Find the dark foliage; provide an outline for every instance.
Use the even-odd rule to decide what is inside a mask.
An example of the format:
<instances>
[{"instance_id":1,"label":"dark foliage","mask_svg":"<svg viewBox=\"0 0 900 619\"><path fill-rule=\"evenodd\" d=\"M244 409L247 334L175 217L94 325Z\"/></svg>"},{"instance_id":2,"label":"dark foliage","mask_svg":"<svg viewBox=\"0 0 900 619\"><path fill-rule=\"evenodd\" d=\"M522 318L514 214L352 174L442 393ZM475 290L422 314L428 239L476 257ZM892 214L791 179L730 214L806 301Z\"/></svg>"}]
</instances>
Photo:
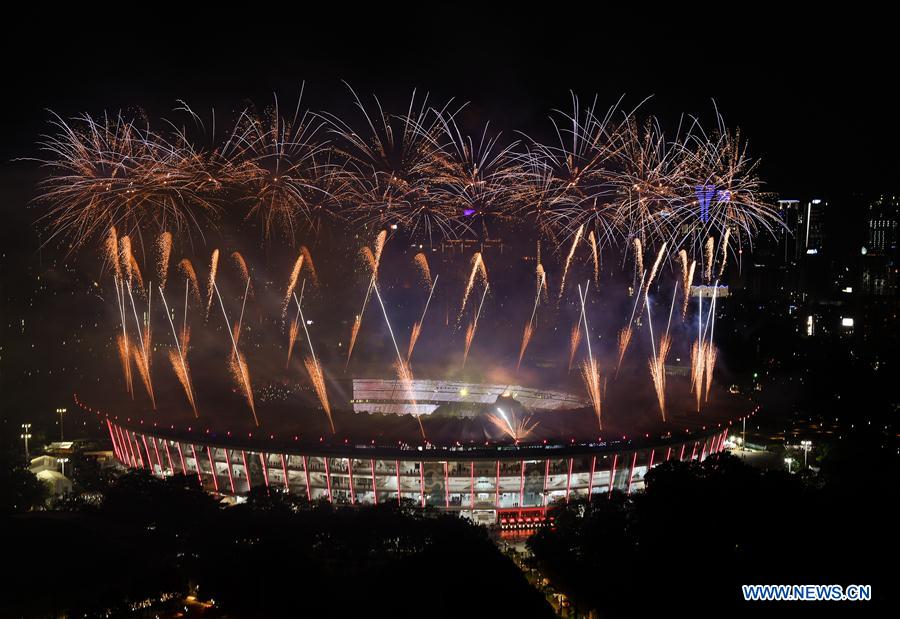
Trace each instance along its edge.
<instances>
[{"instance_id":1,"label":"dark foliage","mask_svg":"<svg viewBox=\"0 0 900 619\"><path fill-rule=\"evenodd\" d=\"M409 503L352 508L313 503L266 488L253 488L245 504L224 508L202 491L194 477L177 476L162 480L137 470L120 477L107 489L102 507L76 512L55 512L8 518L1 528L0 541L17 559L17 568L7 582L10 594L0 600L0 616L69 612L71 617L112 607L114 613L125 613L125 603L168 591L183 592L194 587L204 599L214 598L221 609L230 617L343 616L442 617L477 616L553 616L541 594L531 588L518 568L497 549L484 530L456 517L420 509Z\"/></svg>"},{"instance_id":2,"label":"dark foliage","mask_svg":"<svg viewBox=\"0 0 900 619\"><path fill-rule=\"evenodd\" d=\"M733 612L761 612L765 605L747 606L741 595L741 584L871 584L882 602L891 594L878 556L895 552L895 541L884 536L895 527L893 508L897 486L884 484L886 467L878 473L883 485L876 490L870 483L845 483L875 474L880 463L863 460L833 464L842 474L818 486L783 472L764 473L749 467L733 456L723 454L699 463L667 462L647 474L647 491L628 497L620 493L555 506L556 528L538 533L527 542L540 569L581 608L600 609L602 616L631 616L654 610L707 614L702 608ZM803 603L791 603L791 610L811 609Z\"/></svg>"}]
</instances>

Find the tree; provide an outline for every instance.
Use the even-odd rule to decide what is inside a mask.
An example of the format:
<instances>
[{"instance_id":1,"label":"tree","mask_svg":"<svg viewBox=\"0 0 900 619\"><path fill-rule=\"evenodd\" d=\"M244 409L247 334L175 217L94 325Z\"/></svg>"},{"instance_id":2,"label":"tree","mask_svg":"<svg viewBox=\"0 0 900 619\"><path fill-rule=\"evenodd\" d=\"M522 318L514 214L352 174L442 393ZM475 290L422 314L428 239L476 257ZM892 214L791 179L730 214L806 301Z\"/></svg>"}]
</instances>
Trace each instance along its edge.
<instances>
[{"instance_id":1,"label":"tree","mask_svg":"<svg viewBox=\"0 0 900 619\"><path fill-rule=\"evenodd\" d=\"M25 512L43 506L49 497L49 488L21 463L9 458L7 454L0 455L0 512Z\"/></svg>"}]
</instances>

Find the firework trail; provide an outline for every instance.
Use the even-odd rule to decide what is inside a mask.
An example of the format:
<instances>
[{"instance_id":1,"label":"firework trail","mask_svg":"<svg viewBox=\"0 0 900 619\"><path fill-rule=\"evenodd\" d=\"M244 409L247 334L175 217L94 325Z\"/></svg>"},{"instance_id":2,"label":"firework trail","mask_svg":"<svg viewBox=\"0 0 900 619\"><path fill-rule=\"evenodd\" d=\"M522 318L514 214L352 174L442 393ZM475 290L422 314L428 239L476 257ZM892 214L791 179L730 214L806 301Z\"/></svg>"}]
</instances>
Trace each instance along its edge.
<instances>
[{"instance_id":1,"label":"firework trail","mask_svg":"<svg viewBox=\"0 0 900 619\"><path fill-rule=\"evenodd\" d=\"M599 429L602 430L602 396L600 386L600 374L596 362L592 357L583 362L581 369L582 371L582 377L593 409L598 422Z\"/></svg>"},{"instance_id":2,"label":"firework trail","mask_svg":"<svg viewBox=\"0 0 900 619\"><path fill-rule=\"evenodd\" d=\"M242 255L237 250L231 254L232 261L234 261L241 277L241 281L247 285L250 281L250 275L248 266ZM248 288L248 292L252 292L252 288Z\"/></svg>"},{"instance_id":3,"label":"firework trail","mask_svg":"<svg viewBox=\"0 0 900 619\"><path fill-rule=\"evenodd\" d=\"M132 264L134 261L132 256L131 241L130 236L126 235L119 239L118 248L119 246L119 257L121 264L121 272L124 276L124 280L130 285L133 277L132 270Z\"/></svg>"},{"instance_id":4,"label":"firework trail","mask_svg":"<svg viewBox=\"0 0 900 619\"><path fill-rule=\"evenodd\" d=\"M360 251L360 255L368 268L370 273L374 273L377 268L374 255L372 251L368 246L364 246Z\"/></svg>"},{"instance_id":5,"label":"firework trail","mask_svg":"<svg viewBox=\"0 0 900 619\"><path fill-rule=\"evenodd\" d=\"M617 378L621 365L633 335L633 324L637 306L641 297L640 293L635 295L635 301L630 319L625 327L619 331L617 339L618 351L618 355L615 376ZM642 273L640 283L637 289L642 291L644 279L646 273Z\"/></svg>"},{"instance_id":6,"label":"firework trail","mask_svg":"<svg viewBox=\"0 0 900 619\"><path fill-rule=\"evenodd\" d=\"M476 280L476 276L480 273L484 283L487 287L488 276L481 252L476 252L473 257L471 271L467 282L457 320L457 324L461 319L464 311L466 307L469 296Z\"/></svg>"},{"instance_id":7,"label":"firework trail","mask_svg":"<svg viewBox=\"0 0 900 619\"><path fill-rule=\"evenodd\" d=\"M591 338L586 312L585 303L588 292L589 281L582 292L580 283L578 287L578 291L581 308L581 322L583 323L588 353L588 358L582 365L582 376L596 417L598 422L599 429L602 430L602 394L600 386L600 376L599 367L593 355L590 342Z\"/></svg>"},{"instance_id":8,"label":"firework trail","mask_svg":"<svg viewBox=\"0 0 900 619\"><path fill-rule=\"evenodd\" d=\"M216 279L219 254L219 249L214 249L211 256L209 275L207 286L207 297L206 318L208 318L214 291L216 288Z\"/></svg>"},{"instance_id":9,"label":"firework trail","mask_svg":"<svg viewBox=\"0 0 900 619\"><path fill-rule=\"evenodd\" d=\"M315 391L328 418L332 434L336 433L332 418L331 410L328 398L324 379L321 368L316 359L308 355L304 360L304 365L309 375Z\"/></svg>"},{"instance_id":10,"label":"firework trail","mask_svg":"<svg viewBox=\"0 0 900 619\"><path fill-rule=\"evenodd\" d=\"M201 298L198 279L196 273L190 260L186 258L179 263L179 269L190 283L190 286L193 293L194 297L199 304Z\"/></svg>"},{"instance_id":11,"label":"firework trail","mask_svg":"<svg viewBox=\"0 0 900 619\"><path fill-rule=\"evenodd\" d=\"M131 369L131 363L127 339L122 335L117 335L117 346L122 367L127 390L133 397L133 389Z\"/></svg>"},{"instance_id":12,"label":"firework trail","mask_svg":"<svg viewBox=\"0 0 900 619\"><path fill-rule=\"evenodd\" d=\"M665 363L671 347L671 340L669 333L677 290L674 290L670 309L669 318L665 332L661 335L658 350L655 346L652 323L652 317L650 308L649 299L645 296L645 303L647 307L648 322L651 342L653 353L648 363L661 414L662 420L666 422L666 407L665 390L666 386Z\"/></svg>"},{"instance_id":13,"label":"firework trail","mask_svg":"<svg viewBox=\"0 0 900 619\"><path fill-rule=\"evenodd\" d=\"M114 270L114 275L117 280L122 278L122 273L120 259L119 245L116 227L112 226L110 229L105 242L105 260Z\"/></svg>"},{"instance_id":14,"label":"firework trail","mask_svg":"<svg viewBox=\"0 0 900 619\"><path fill-rule=\"evenodd\" d=\"M432 276L426 255L421 251L414 256L414 262L420 271L422 277L425 284L430 287L432 283Z\"/></svg>"},{"instance_id":15,"label":"firework trail","mask_svg":"<svg viewBox=\"0 0 900 619\"><path fill-rule=\"evenodd\" d=\"M546 275L542 265L538 263L536 271L537 282L535 300L533 306L533 310L528 322L525 326L517 364L517 371L519 370L525 352L533 334L534 322L537 310L542 294L546 292L547 287L546 280Z\"/></svg>"},{"instance_id":16,"label":"firework trail","mask_svg":"<svg viewBox=\"0 0 900 619\"><path fill-rule=\"evenodd\" d=\"M116 292L117 309L119 313L122 334L118 336L118 349L124 372L127 390L134 397L130 360L129 343L126 326L124 292L119 264L118 243L114 227L107 241L108 259L111 259L118 274L114 275L114 288Z\"/></svg>"},{"instance_id":17,"label":"firework trail","mask_svg":"<svg viewBox=\"0 0 900 619\"><path fill-rule=\"evenodd\" d=\"M301 302L297 298L296 293L293 296L297 309L299 317L299 321L302 325L307 339L310 353L304 360L304 364L306 368L317 395L328 419L332 434L334 434L335 430L322 369L320 364L315 354L310 334L308 329L306 320L302 312ZM305 286L305 279L304 284L301 289L301 299L302 297L302 291Z\"/></svg>"},{"instance_id":18,"label":"firework trail","mask_svg":"<svg viewBox=\"0 0 900 619\"><path fill-rule=\"evenodd\" d=\"M249 371L244 355L238 351L236 356L233 355L229 362L229 368L234 380L242 390L245 398L251 410L256 426L260 426L256 414L254 400Z\"/></svg>"},{"instance_id":19,"label":"firework trail","mask_svg":"<svg viewBox=\"0 0 900 619\"><path fill-rule=\"evenodd\" d=\"M380 261L382 254L387 238L387 230L381 230L376 237L374 244L374 249L373 251L376 268L380 265Z\"/></svg>"},{"instance_id":20,"label":"firework trail","mask_svg":"<svg viewBox=\"0 0 900 619\"><path fill-rule=\"evenodd\" d=\"M709 341L706 346L704 362L705 380L705 391L704 400L708 402L708 399L712 383L714 369L717 357L717 348Z\"/></svg>"},{"instance_id":21,"label":"firework trail","mask_svg":"<svg viewBox=\"0 0 900 619\"><path fill-rule=\"evenodd\" d=\"M565 262L561 279L558 299L561 299L563 294L568 271L579 242L582 238L584 226L580 225L575 234L573 242Z\"/></svg>"},{"instance_id":22,"label":"firework trail","mask_svg":"<svg viewBox=\"0 0 900 619\"><path fill-rule=\"evenodd\" d=\"M633 332L630 322L628 325L620 330L617 337L618 355L616 371L615 377L617 378L623 359L628 347L629 347Z\"/></svg>"},{"instance_id":23,"label":"firework trail","mask_svg":"<svg viewBox=\"0 0 900 619\"><path fill-rule=\"evenodd\" d=\"M250 279L248 278L245 285L245 291L243 297L241 309L238 322L234 326L234 338L235 342L239 342L241 333L243 319L247 300L250 288Z\"/></svg>"},{"instance_id":24,"label":"firework trail","mask_svg":"<svg viewBox=\"0 0 900 619\"><path fill-rule=\"evenodd\" d=\"M304 261L304 265L307 271L311 281L314 287L318 287L319 283L318 277L311 254L307 246L303 245L300 249L301 255Z\"/></svg>"},{"instance_id":25,"label":"firework trail","mask_svg":"<svg viewBox=\"0 0 900 619\"><path fill-rule=\"evenodd\" d=\"M723 238L721 242L721 250L722 256L720 266L718 270L717 277L721 278L725 270L727 261L728 253L729 239L731 231L731 228L726 228Z\"/></svg>"},{"instance_id":26,"label":"firework trail","mask_svg":"<svg viewBox=\"0 0 900 619\"><path fill-rule=\"evenodd\" d=\"M643 246L640 238L635 237L633 240L635 267L634 277L637 278L638 273L644 273L643 254Z\"/></svg>"},{"instance_id":27,"label":"firework trail","mask_svg":"<svg viewBox=\"0 0 900 619\"><path fill-rule=\"evenodd\" d=\"M599 253L595 234L593 230L591 230L588 237L591 249L593 261L594 277L595 286L599 285Z\"/></svg>"},{"instance_id":28,"label":"firework trail","mask_svg":"<svg viewBox=\"0 0 900 619\"><path fill-rule=\"evenodd\" d=\"M348 348L348 352L346 364L349 364L350 359L354 348L361 325L361 321L362 317L359 313L355 317L354 322L352 326L349 344Z\"/></svg>"},{"instance_id":29,"label":"firework trail","mask_svg":"<svg viewBox=\"0 0 900 619\"><path fill-rule=\"evenodd\" d=\"M481 311L490 285L486 283L482 297L474 318L468 327L466 333L464 354L462 366L464 369L469 352L476 330Z\"/></svg>"},{"instance_id":30,"label":"firework trail","mask_svg":"<svg viewBox=\"0 0 900 619\"><path fill-rule=\"evenodd\" d=\"M138 348L134 347L133 346L132 351L135 363L137 367L140 376L143 382L151 401L153 409L156 410L155 397L151 380L149 364L147 360Z\"/></svg>"},{"instance_id":31,"label":"firework trail","mask_svg":"<svg viewBox=\"0 0 900 619\"><path fill-rule=\"evenodd\" d=\"M702 310L702 297L698 297L698 338L692 347L691 360L691 390L695 394L698 413L700 410L701 400L705 396L708 400L708 394L711 387L714 368L717 352L712 342L714 333L715 311L716 298L714 295L706 319L706 326L703 325ZM710 331L709 339L706 338L706 331L708 327ZM719 285L717 279L715 286Z\"/></svg>"},{"instance_id":32,"label":"firework trail","mask_svg":"<svg viewBox=\"0 0 900 619\"><path fill-rule=\"evenodd\" d=\"M580 319L573 327L570 339L569 361L568 366L568 370L571 371L574 360L574 357L581 340L581 322Z\"/></svg>"},{"instance_id":33,"label":"firework trail","mask_svg":"<svg viewBox=\"0 0 900 619\"><path fill-rule=\"evenodd\" d=\"M522 339L517 365L517 371L520 369L521 363L526 349L532 337L533 333L533 326L531 322L527 322L525 326Z\"/></svg>"},{"instance_id":34,"label":"firework trail","mask_svg":"<svg viewBox=\"0 0 900 619\"><path fill-rule=\"evenodd\" d=\"M492 414L488 415L488 420L492 423L502 432L517 442L527 437L539 426L539 422L530 423L533 415L528 416L523 419L518 419L513 415L511 420L503 410L498 407L496 407L497 415Z\"/></svg>"},{"instance_id":35,"label":"firework trail","mask_svg":"<svg viewBox=\"0 0 900 619\"><path fill-rule=\"evenodd\" d=\"M587 321L586 304L585 304L589 288L590 281L587 281L583 292L579 283L578 288L578 293L580 304L581 313L580 314L581 323L583 324L588 355L589 359L593 359L589 326Z\"/></svg>"},{"instance_id":36,"label":"firework trail","mask_svg":"<svg viewBox=\"0 0 900 619\"><path fill-rule=\"evenodd\" d=\"M702 388L704 373L705 354L699 341L695 341L692 345L691 354L691 392L695 394L696 400L697 412L700 412Z\"/></svg>"},{"instance_id":37,"label":"firework trail","mask_svg":"<svg viewBox=\"0 0 900 619\"><path fill-rule=\"evenodd\" d=\"M183 313L182 329L181 333L182 345L182 349L187 350L189 338L189 330L187 324L188 303L189 291L189 282L186 278L185 283L184 308Z\"/></svg>"},{"instance_id":38,"label":"firework trail","mask_svg":"<svg viewBox=\"0 0 900 619\"><path fill-rule=\"evenodd\" d=\"M705 274L704 278L706 282L710 282L712 275L713 264L714 258L714 248L715 244L714 239L711 235L707 240L705 246Z\"/></svg>"},{"instance_id":39,"label":"firework trail","mask_svg":"<svg viewBox=\"0 0 900 619\"><path fill-rule=\"evenodd\" d=\"M172 234L166 230L158 237L157 244L158 255L157 274L160 289L164 289L166 284L172 247Z\"/></svg>"},{"instance_id":40,"label":"firework trail","mask_svg":"<svg viewBox=\"0 0 900 619\"><path fill-rule=\"evenodd\" d=\"M302 251L298 256L291 271L282 303L282 318L286 315L287 308L296 286L304 261L304 256Z\"/></svg>"},{"instance_id":41,"label":"firework trail","mask_svg":"<svg viewBox=\"0 0 900 619\"><path fill-rule=\"evenodd\" d=\"M228 318L223 301L214 279L212 282L213 289L219 301L225 323L225 327L231 339L234 354L230 357L229 366L233 377L238 385L242 390L249 406L255 423L258 428L259 422L256 414L254 400L248 367L245 358L238 350L236 341L230 327L231 324Z\"/></svg>"},{"instance_id":42,"label":"firework trail","mask_svg":"<svg viewBox=\"0 0 900 619\"><path fill-rule=\"evenodd\" d=\"M180 355L176 350L169 349L168 354L169 360L175 374L183 388L194 413L195 418L199 417L195 401L193 395L192 385L187 365L183 363Z\"/></svg>"},{"instance_id":43,"label":"firework trail","mask_svg":"<svg viewBox=\"0 0 900 619\"><path fill-rule=\"evenodd\" d=\"M645 299L653 282L665 252L667 243L664 241L659 251L647 278L644 284L644 293Z\"/></svg>"},{"instance_id":44,"label":"firework trail","mask_svg":"<svg viewBox=\"0 0 900 619\"><path fill-rule=\"evenodd\" d=\"M164 293L161 284L159 288L160 295L163 301L165 310L172 332L173 339L177 350L169 350L169 360L178 379L185 391L186 396L194 412L195 418L199 417L194 395L189 371L186 360L187 348L189 340L189 335L186 327L183 328L181 341L180 343Z\"/></svg>"},{"instance_id":45,"label":"firework trail","mask_svg":"<svg viewBox=\"0 0 900 619\"><path fill-rule=\"evenodd\" d=\"M411 333L406 362L409 363L416 343L421 332L424 321L439 276L438 274L431 283L430 290L420 320L413 325Z\"/></svg>"},{"instance_id":46,"label":"firework trail","mask_svg":"<svg viewBox=\"0 0 900 619\"><path fill-rule=\"evenodd\" d=\"M541 296L545 301L549 299L549 286L545 270L538 257L538 263L536 269L536 275L538 283L538 287L537 294Z\"/></svg>"},{"instance_id":47,"label":"firework trail","mask_svg":"<svg viewBox=\"0 0 900 619\"><path fill-rule=\"evenodd\" d=\"M378 271L380 266L380 261L387 237L387 230L381 230L377 236L373 244L373 250L367 247L363 247L362 254L370 269L371 273L369 282L360 313L356 317L353 324L345 367L349 364L361 325L362 318L364 314L372 292L376 288L377 284Z\"/></svg>"},{"instance_id":48,"label":"firework trail","mask_svg":"<svg viewBox=\"0 0 900 619\"><path fill-rule=\"evenodd\" d=\"M401 361L397 361L394 365L395 372L401 385L403 386L406 396L412 403L414 408L416 406L415 395L413 388L413 383L414 379L409 366ZM415 414L415 418L418 424L422 438L427 441L427 436L421 418L421 414Z\"/></svg>"},{"instance_id":49,"label":"firework trail","mask_svg":"<svg viewBox=\"0 0 900 619\"><path fill-rule=\"evenodd\" d=\"M287 357L285 368L288 369L291 360L293 348L295 344L299 330L299 325L298 318L295 318L291 323L289 329L289 339Z\"/></svg>"},{"instance_id":50,"label":"firework trail","mask_svg":"<svg viewBox=\"0 0 900 619\"><path fill-rule=\"evenodd\" d=\"M130 254L130 268L132 276L138 287L138 290L144 291L144 282L141 271L137 262L134 256Z\"/></svg>"},{"instance_id":51,"label":"firework trail","mask_svg":"<svg viewBox=\"0 0 900 619\"><path fill-rule=\"evenodd\" d=\"M151 362L149 354L150 350L150 339L151 335L149 322L146 323L142 329L137 313L130 284L127 289L133 312L134 319L138 333L140 346L140 350L133 349L134 354L140 375L146 387L155 411L155 396L153 390L150 369L151 371ZM148 318L150 313L148 301Z\"/></svg>"},{"instance_id":52,"label":"firework trail","mask_svg":"<svg viewBox=\"0 0 900 619\"><path fill-rule=\"evenodd\" d=\"M144 290L144 284L141 272L133 253L131 238L127 235L122 237L119 242L120 254L123 269L126 281L129 285L136 281L139 290Z\"/></svg>"},{"instance_id":53,"label":"firework trail","mask_svg":"<svg viewBox=\"0 0 900 619\"><path fill-rule=\"evenodd\" d=\"M410 336L406 361L409 363L410 359L416 343L419 337L421 329L421 323L415 322L412 326Z\"/></svg>"},{"instance_id":54,"label":"firework trail","mask_svg":"<svg viewBox=\"0 0 900 619\"><path fill-rule=\"evenodd\" d=\"M407 394L408 399L412 402L414 410L416 405L413 388L413 376L408 364L404 362L399 350L393 330L382 299L376 283L373 288L382 311L396 354L397 360L394 366L399 381L403 387ZM428 440L421 419L421 415L417 414L415 416L419 426L421 434L424 440Z\"/></svg>"},{"instance_id":55,"label":"firework trail","mask_svg":"<svg viewBox=\"0 0 900 619\"><path fill-rule=\"evenodd\" d=\"M704 399L708 400L713 378L714 369L717 357L717 349L714 344L715 312L717 296L713 296L710 312L711 316L710 319L711 323L710 334L704 353L705 391ZM718 280L716 280L716 288L718 285Z\"/></svg>"},{"instance_id":56,"label":"firework trail","mask_svg":"<svg viewBox=\"0 0 900 619\"><path fill-rule=\"evenodd\" d=\"M682 286L683 290L682 315L682 321L685 318L689 303L692 284L696 266L696 261L692 261L688 264L688 258L686 250L681 250L679 253L680 262L682 267Z\"/></svg>"}]
</instances>

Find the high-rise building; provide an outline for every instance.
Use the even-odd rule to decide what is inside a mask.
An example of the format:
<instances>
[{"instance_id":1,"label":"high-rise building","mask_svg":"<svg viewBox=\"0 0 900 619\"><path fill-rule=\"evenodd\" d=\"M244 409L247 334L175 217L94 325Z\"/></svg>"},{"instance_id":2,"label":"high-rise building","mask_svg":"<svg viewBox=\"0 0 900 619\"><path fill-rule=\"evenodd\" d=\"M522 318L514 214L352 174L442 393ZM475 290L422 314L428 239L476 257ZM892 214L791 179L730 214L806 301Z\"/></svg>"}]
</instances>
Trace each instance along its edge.
<instances>
[{"instance_id":1,"label":"high-rise building","mask_svg":"<svg viewBox=\"0 0 900 619\"><path fill-rule=\"evenodd\" d=\"M786 265L799 259L802 239L800 227L801 213L801 206L799 200L793 199L779 199L778 204L779 215L784 223L784 228L777 229L776 233L781 245L781 254Z\"/></svg>"},{"instance_id":2,"label":"high-rise building","mask_svg":"<svg viewBox=\"0 0 900 619\"><path fill-rule=\"evenodd\" d=\"M893 195L882 195L869 204L866 222L866 239L861 251L861 277L860 285L861 291L867 294L879 296L894 296L897 291L898 261L898 220L900 220L900 199Z\"/></svg>"},{"instance_id":3,"label":"high-rise building","mask_svg":"<svg viewBox=\"0 0 900 619\"><path fill-rule=\"evenodd\" d=\"M866 248L868 254L883 255L891 255L896 253L897 249L898 215L900 211L900 199L896 196L882 195L869 205L867 221L867 243Z\"/></svg>"},{"instance_id":4,"label":"high-rise building","mask_svg":"<svg viewBox=\"0 0 900 619\"><path fill-rule=\"evenodd\" d=\"M801 252L810 255L815 255L823 251L825 247L825 213L827 206L827 202L817 198L809 201L805 209L800 212L798 219L798 226L802 241Z\"/></svg>"}]
</instances>

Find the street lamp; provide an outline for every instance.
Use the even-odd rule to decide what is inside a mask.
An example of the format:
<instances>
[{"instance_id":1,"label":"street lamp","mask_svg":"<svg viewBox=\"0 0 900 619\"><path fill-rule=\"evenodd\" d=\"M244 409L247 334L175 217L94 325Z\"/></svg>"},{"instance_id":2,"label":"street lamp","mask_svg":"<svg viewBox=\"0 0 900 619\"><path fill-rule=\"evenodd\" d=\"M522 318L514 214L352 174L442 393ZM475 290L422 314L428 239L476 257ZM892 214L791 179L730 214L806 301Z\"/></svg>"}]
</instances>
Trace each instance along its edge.
<instances>
[{"instance_id":1,"label":"street lamp","mask_svg":"<svg viewBox=\"0 0 900 619\"><path fill-rule=\"evenodd\" d=\"M30 431L32 424L28 423L23 423L25 424L21 424L22 432L20 436L24 441L26 460L30 460L28 442L32 435Z\"/></svg>"},{"instance_id":2,"label":"street lamp","mask_svg":"<svg viewBox=\"0 0 900 619\"><path fill-rule=\"evenodd\" d=\"M789 475L792 471L792 464L794 460L792 457L786 457L784 460L788 467L788 469Z\"/></svg>"},{"instance_id":3,"label":"street lamp","mask_svg":"<svg viewBox=\"0 0 900 619\"><path fill-rule=\"evenodd\" d=\"M59 423L60 427L60 439L61 443L64 439L63 432L63 415L67 412L67 408L57 408L55 413L59 414L60 419Z\"/></svg>"},{"instance_id":4,"label":"street lamp","mask_svg":"<svg viewBox=\"0 0 900 619\"><path fill-rule=\"evenodd\" d=\"M58 460L61 466L61 473L64 477L65 473L65 465L69 460L68 458L62 457L64 458L59 458Z\"/></svg>"},{"instance_id":5,"label":"street lamp","mask_svg":"<svg viewBox=\"0 0 900 619\"><path fill-rule=\"evenodd\" d=\"M807 461L808 452L811 450L812 442L808 440L803 440L805 441L801 441L801 448L804 453L804 469L808 468Z\"/></svg>"}]
</instances>

